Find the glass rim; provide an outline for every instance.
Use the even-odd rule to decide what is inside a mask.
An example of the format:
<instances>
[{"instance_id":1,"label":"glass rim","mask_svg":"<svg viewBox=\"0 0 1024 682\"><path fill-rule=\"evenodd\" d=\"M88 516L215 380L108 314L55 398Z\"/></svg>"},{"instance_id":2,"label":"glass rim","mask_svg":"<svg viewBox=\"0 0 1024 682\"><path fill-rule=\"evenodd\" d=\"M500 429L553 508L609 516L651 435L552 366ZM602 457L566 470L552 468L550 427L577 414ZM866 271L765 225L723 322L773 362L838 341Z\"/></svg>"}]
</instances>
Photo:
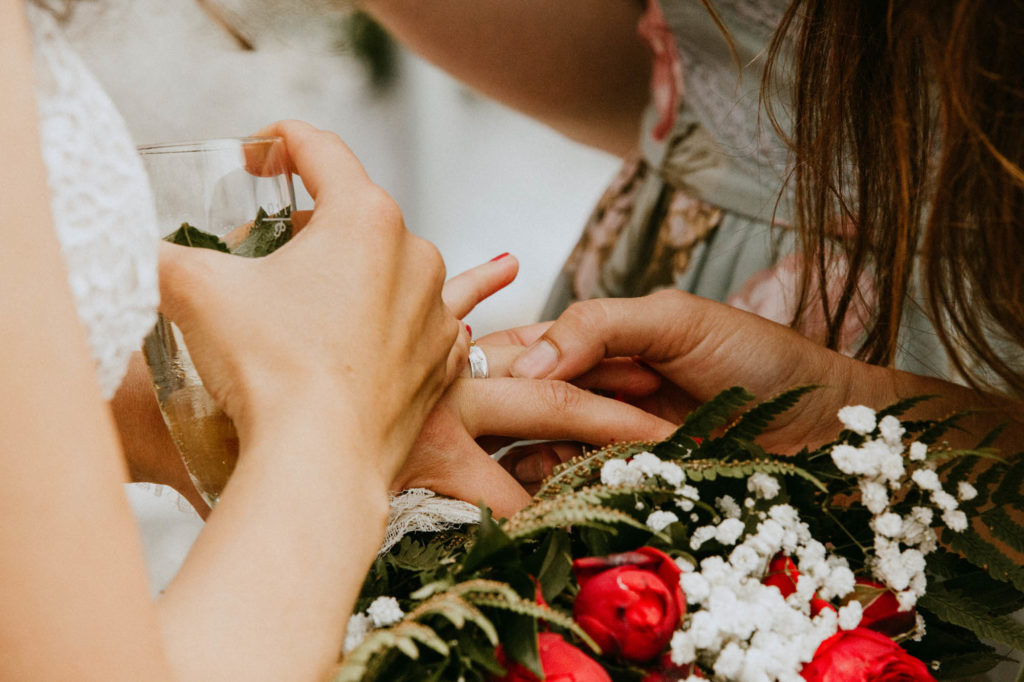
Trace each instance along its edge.
<instances>
[{"instance_id":1,"label":"glass rim","mask_svg":"<svg viewBox=\"0 0 1024 682\"><path fill-rule=\"evenodd\" d=\"M201 151L213 151L235 149L250 144L270 144L283 141L283 137L277 136L246 136L242 137L227 137L154 143L136 146L138 154L164 154L187 153Z\"/></svg>"}]
</instances>

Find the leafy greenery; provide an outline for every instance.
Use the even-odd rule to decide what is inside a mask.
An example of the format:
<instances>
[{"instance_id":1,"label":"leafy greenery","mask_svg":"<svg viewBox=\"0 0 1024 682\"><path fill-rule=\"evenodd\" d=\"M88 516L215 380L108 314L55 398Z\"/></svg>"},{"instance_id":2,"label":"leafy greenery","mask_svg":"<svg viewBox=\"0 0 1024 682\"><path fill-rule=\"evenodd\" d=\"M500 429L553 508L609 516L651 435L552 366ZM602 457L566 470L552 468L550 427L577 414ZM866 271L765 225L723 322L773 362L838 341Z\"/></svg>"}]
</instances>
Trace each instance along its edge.
<instances>
[{"instance_id":1,"label":"leafy greenery","mask_svg":"<svg viewBox=\"0 0 1024 682\"><path fill-rule=\"evenodd\" d=\"M292 237L291 208L287 207L271 216L260 206L255 218L244 239L233 250L218 236L201 230L187 223L183 223L179 228L164 239L175 244L196 248L205 248L247 257L263 257L283 246Z\"/></svg>"},{"instance_id":2,"label":"leafy greenery","mask_svg":"<svg viewBox=\"0 0 1024 682\"><path fill-rule=\"evenodd\" d=\"M336 680L451 680L484 681L502 673L493 645L499 641L508 657L539 673L537 634L541 628L555 631L584 650L597 648L569 617L578 588L572 574L573 557L598 556L649 545L694 562L725 549L712 540L691 554L689 539L693 529L718 519L718 511L701 501L683 510L674 486L656 476L634 485L606 485L600 480L603 464L649 451L678 464L705 501L724 495L743 500L749 476L759 472L774 475L782 487L780 497L800 510L814 537L847 560L856 572L866 572L874 540L869 511L849 502L856 480L840 472L827 454L839 443L861 444L864 437L844 431L837 441L788 457L764 452L755 440L774 418L796 405L812 388L793 389L743 411L755 398L739 387L727 390L692 413L672 437L661 443L619 443L582 455L556 468L527 507L508 519L494 519L485 507L478 525L430 536L410 535L374 563L356 608L363 611L377 596L394 596L407 614L399 624L372 633L342 659ZM939 666L937 676L948 679L977 675L1007 659L993 644L1024 651L1024 627L1007 616L1024 605L1024 568L1016 561L1024 533L1018 513L1024 482L1024 462L1012 466L993 455L989 436L973 451L953 451L941 445L943 430L956 427L956 415L940 421L903 422L907 440L927 439L939 471L953 480L975 479L980 495L960 507L973 519L973 527L962 533L943 532L943 547L928 557L929 590L917 605L928 626L924 641L903 643L913 655ZM601 660L615 681L640 681L644 673L619 661ZM652 509L675 510L678 519L657 533L644 523ZM921 490L910 488L893 504L902 515L921 502ZM903 414L924 399L909 399L885 409L878 416Z\"/></svg>"}]
</instances>

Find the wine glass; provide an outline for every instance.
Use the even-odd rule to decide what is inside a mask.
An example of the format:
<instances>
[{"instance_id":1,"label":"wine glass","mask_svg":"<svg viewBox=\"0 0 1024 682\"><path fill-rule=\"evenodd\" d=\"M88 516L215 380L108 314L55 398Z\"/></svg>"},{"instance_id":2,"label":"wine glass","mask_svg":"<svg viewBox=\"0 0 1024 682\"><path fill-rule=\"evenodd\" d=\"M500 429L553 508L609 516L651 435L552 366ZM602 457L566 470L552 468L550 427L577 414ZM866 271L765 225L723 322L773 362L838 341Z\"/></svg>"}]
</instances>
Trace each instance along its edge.
<instances>
[{"instance_id":1,"label":"wine glass","mask_svg":"<svg viewBox=\"0 0 1024 682\"><path fill-rule=\"evenodd\" d=\"M150 179L161 235L171 242L199 248L209 248L249 257L260 257L280 247L291 235L291 214L295 207L294 192L282 138L246 137L148 145L138 149ZM207 393L190 357L179 328L161 315L142 346L151 373L161 413L197 490L210 507L215 505L238 459L238 440L234 425Z\"/></svg>"}]
</instances>

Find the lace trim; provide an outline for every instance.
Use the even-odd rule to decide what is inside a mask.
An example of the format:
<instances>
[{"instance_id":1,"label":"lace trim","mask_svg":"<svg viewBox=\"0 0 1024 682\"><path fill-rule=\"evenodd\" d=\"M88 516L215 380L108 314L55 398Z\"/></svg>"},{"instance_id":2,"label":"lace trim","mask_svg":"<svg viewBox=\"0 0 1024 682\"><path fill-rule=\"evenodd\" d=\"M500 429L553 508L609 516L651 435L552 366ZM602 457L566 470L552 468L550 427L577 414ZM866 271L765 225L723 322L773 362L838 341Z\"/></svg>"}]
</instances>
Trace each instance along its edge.
<instances>
[{"instance_id":1,"label":"lace trim","mask_svg":"<svg viewBox=\"0 0 1024 682\"><path fill-rule=\"evenodd\" d=\"M105 93L61 35L54 17L45 9L29 2L26 7L34 41L37 101L42 154L48 173L52 216L67 265L69 282L80 318L85 325L103 394L110 398L123 377L131 353L139 348L143 336L153 326L158 302L157 267L158 234L153 201L146 176L124 122Z\"/></svg>"},{"instance_id":2,"label":"lace trim","mask_svg":"<svg viewBox=\"0 0 1024 682\"><path fill-rule=\"evenodd\" d=\"M478 507L463 501L439 496L429 489L414 488L392 496L385 537L378 555L383 555L408 534L416 532L440 532L468 524L479 523L480 511Z\"/></svg>"}]
</instances>

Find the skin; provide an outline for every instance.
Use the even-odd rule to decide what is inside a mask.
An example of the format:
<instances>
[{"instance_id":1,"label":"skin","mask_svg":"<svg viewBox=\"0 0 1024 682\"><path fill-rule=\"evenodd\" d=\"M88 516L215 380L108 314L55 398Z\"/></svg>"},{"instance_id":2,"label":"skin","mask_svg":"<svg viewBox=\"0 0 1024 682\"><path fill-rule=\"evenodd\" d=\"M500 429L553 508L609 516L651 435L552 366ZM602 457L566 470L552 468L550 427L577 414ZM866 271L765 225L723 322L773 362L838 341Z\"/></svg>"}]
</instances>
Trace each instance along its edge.
<instances>
[{"instance_id":1,"label":"skin","mask_svg":"<svg viewBox=\"0 0 1024 682\"><path fill-rule=\"evenodd\" d=\"M361 0L359 4L405 45L476 90L534 118L577 141L622 156L635 148L641 116L648 98L652 56L635 31L645 3L635 0L518 0L513 3L495 0Z\"/></svg>"},{"instance_id":2,"label":"skin","mask_svg":"<svg viewBox=\"0 0 1024 682\"><path fill-rule=\"evenodd\" d=\"M139 534L121 487L128 474L109 407L101 397L45 200L47 185L36 128L30 46L22 1L0 1L0 80L8 93L0 135L5 161L0 170L5 202L4 249L0 255L0 346L0 369L5 389L0 397L0 515L0 661L0 679L61 680L321 679L331 669L362 579L382 536L388 490L428 412L465 361L467 336L440 298L444 270L436 250L404 229L397 209L335 136L298 123L279 124L273 131L285 137L292 163L317 199L313 219L288 246L259 262L167 245L161 253L160 270L164 312L180 325L212 391L237 424L242 447L238 469L178 576L157 600L150 597ZM259 296L259 316L250 317L235 303L241 295Z\"/></svg>"},{"instance_id":3,"label":"skin","mask_svg":"<svg viewBox=\"0 0 1024 682\"><path fill-rule=\"evenodd\" d=\"M965 430L951 432L947 439L954 447L970 447L999 423L1009 423L999 442L1010 446L1024 438L1024 407L1019 401L978 391L932 377L866 364L822 347L793 330L750 313L680 291L665 291L636 299L600 299L574 304L553 323L512 330L496 336L494 340L522 344L527 348L510 366L510 375L534 379L570 379L586 376L610 358L637 358L664 380L659 389L634 400L638 405L670 421L679 422L690 409L728 387L741 384L761 400L796 385L818 385L822 387L803 400L798 408L785 414L759 440L767 449L785 453L828 441L839 433L836 413L841 406L860 404L880 408L910 396L937 395L908 413L908 418L941 418L952 412L986 408L961 423Z\"/></svg>"}]
</instances>

